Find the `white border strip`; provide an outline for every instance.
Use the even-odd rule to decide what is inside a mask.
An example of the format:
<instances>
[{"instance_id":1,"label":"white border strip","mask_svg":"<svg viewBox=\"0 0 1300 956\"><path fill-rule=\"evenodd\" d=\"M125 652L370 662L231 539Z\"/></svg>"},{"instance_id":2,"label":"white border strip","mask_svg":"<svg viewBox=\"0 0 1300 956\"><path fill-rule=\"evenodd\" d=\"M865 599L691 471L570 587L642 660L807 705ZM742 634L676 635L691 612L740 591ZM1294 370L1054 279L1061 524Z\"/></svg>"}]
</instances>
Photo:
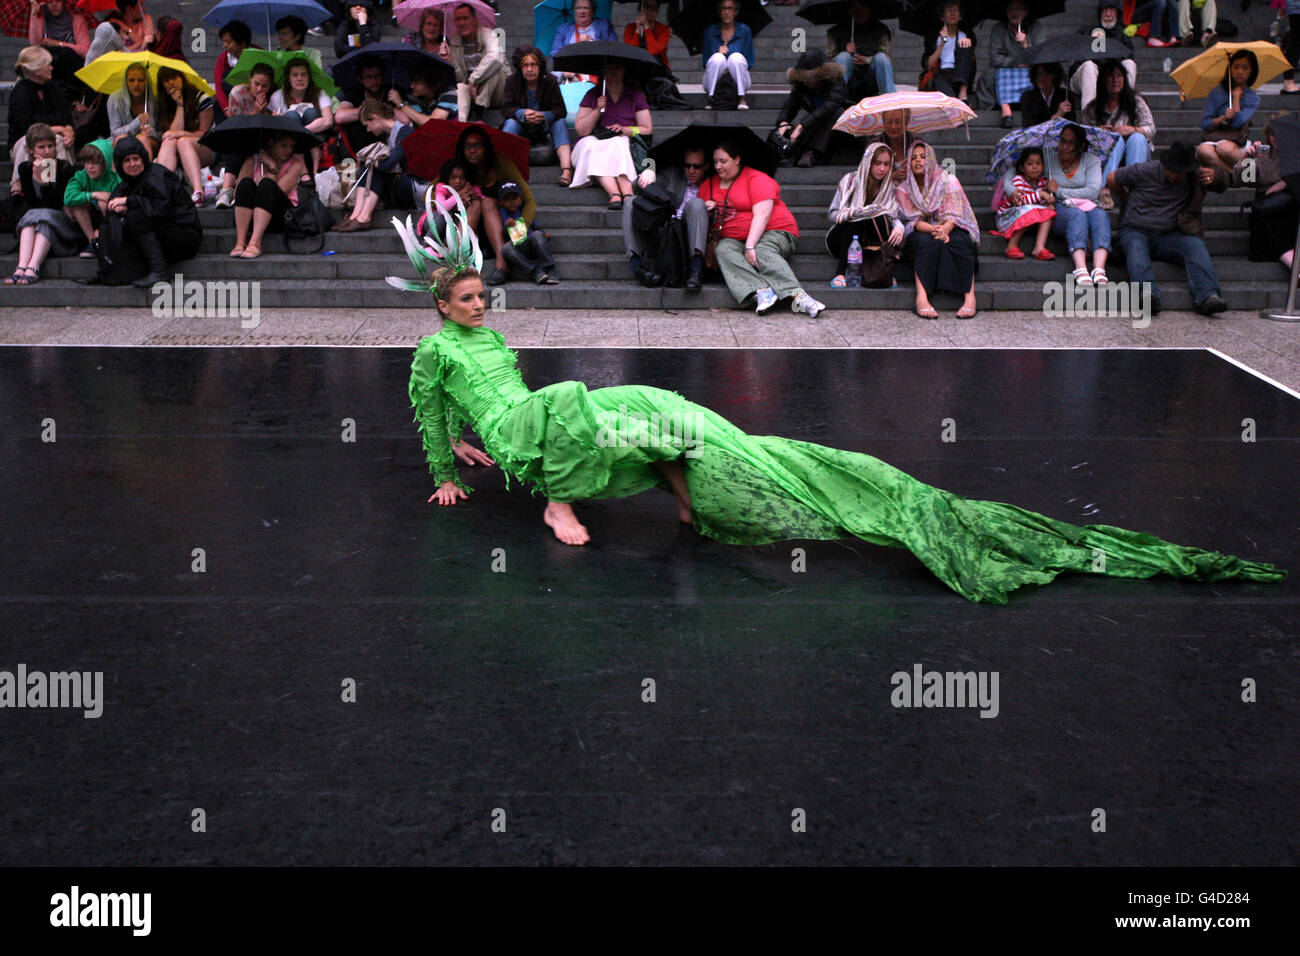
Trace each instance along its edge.
<instances>
[{"instance_id":1,"label":"white border strip","mask_svg":"<svg viewBox=\"0 0 1300 956\"><path fill-rule=\"evenodd\" d=\"M1205 350L1234 365L1251 374L1295 398L1300 399L1300 393L1219 350L1212 347L1206 347Z\"/></svg>"}]
</instances>

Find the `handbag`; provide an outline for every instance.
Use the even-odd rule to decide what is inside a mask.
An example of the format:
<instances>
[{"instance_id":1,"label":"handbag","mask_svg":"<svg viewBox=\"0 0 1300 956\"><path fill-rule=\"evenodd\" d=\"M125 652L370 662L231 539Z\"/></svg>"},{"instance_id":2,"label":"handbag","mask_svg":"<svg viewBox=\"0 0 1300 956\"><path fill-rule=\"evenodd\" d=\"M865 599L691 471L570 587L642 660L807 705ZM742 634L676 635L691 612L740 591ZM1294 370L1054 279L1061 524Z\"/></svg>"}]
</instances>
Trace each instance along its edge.
<instances>
[{"instance_id":1,"label":"handbag","mask_svg":"<svg viewBox=\"0 0 1300 956\"><path fill-rule=\"evenodd\" d=\"M297 187L298 203L284 212L284 242L287 252L313 253L322 249L325 241L324 234L332 224L332 220L317 191L314 179L309 178L300 181ZM291 240L310 239L318 239L313 248L296 250L291 246Z\"/></svg>"},{"instance_id":2,"label":"handbag","mask_svg":"<svg viewBox=\"0 0 1300 956\"><path fill-rule=\"evenodd\" d=\"M767 139L767 144L773 148L776 152L779 160L787 160L791 158L793 151L793 145L790 139L782 134L777 129L773 129Z\"/></svg>"},{"instance_id":3,"label":"handbag","mask_svg":"<svg viewBox=\"0 0 1300 956\"><path fill-rule=\"evenodd\" d=\"M728 207L730 190L728 190L721 207L715 205L711 220L704 255L704 264L707 269L715 270L719 268L716 256L716 249L722 237L722 224L726 217Z\"/></svg>"}]
</instances>

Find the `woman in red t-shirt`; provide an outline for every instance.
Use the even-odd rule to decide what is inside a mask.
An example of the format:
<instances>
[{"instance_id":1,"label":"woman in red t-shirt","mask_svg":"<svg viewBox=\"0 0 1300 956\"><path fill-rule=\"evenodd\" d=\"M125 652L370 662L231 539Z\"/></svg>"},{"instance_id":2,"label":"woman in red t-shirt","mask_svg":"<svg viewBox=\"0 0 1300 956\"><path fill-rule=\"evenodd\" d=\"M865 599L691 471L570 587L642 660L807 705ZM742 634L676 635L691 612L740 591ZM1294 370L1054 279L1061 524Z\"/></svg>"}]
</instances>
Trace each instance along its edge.
<instances>
[{"instance_id":1,"label":"woman in red t-shirt","mask_svg":"<svg viewBox=\"0 0 1300 956\"><path fill-rule=\"evenodd\" d=\"M715 248L716 264L734 298L742 307L753 297L757 312L763 314L782 298L793 298L792 311L814 317L826 307L806 293L791 270L789 260L795 252L798 229L794 216L780 198L780 187L773 178L756 169L744 166L737 146L725 140L714 149L713 157L716 174L700 186L699 196L710 213L710 250Z\"/></svg>"}]
</instances>

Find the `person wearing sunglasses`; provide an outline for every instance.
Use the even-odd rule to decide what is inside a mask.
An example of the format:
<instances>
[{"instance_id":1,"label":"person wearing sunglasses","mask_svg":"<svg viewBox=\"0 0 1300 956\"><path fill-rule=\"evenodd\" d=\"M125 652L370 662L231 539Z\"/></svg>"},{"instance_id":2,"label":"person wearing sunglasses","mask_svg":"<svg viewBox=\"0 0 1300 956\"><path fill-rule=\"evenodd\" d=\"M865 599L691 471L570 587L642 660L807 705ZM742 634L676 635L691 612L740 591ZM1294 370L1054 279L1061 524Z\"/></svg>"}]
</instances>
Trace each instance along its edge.
<instances>
[{"instance_id":1,"label":"person wearing sunglasses","mask_svg":"<svg viewBox=\"0 0 1300 956\"><path fill-rule=\"evenodd\" d=\"M671 218L682 222L686 237L688 263L684 288L689 292L698 292L702 284L703 262L709 225L709 215L704 203L698 196L700 187L712 171L704 148L685 150L681 169L669 166L657 174L654 168L646 168L636 180L637 191L642 192L656 182L669 196L673 210ZM647 288L664 285L664 276L658 268L663 264L656 261L656 270L643 266L643 257L647 251L657 249L653 235L635 228L634 210L635 202L625 202L622 211L622 230L630 268L634 279Z\"/></svg>"}]
</instances>

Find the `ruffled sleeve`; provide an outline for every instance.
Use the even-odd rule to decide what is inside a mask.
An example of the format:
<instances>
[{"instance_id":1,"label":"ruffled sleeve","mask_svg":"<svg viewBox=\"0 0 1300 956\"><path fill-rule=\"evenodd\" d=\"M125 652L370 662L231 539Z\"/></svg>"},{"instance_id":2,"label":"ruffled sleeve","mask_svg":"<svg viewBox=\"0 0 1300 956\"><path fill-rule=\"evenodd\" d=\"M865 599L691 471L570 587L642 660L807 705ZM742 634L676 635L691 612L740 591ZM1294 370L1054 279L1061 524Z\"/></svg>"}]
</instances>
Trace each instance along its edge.
<instances>
[{"instance_id":1,"label":"ruffled sleeve","mask_svg":"<svg viewBox=\"0 0 1300 956\"><path fill-rule=\"evenodd\" d=\"M422 340L416 350L412 365L409 394L416 412L414 420L419 427L430 472L440 484L446 481L453 481L465 491L471 490L461 483L455 467L455 461L450 442L459 435L451 432L451 425L456 426L458 433L464 423L454 409L449 409L443 388L443 378L445 371L445 358L436 346L435 337L429 336Z\"/></svg>"}]
</instances>

